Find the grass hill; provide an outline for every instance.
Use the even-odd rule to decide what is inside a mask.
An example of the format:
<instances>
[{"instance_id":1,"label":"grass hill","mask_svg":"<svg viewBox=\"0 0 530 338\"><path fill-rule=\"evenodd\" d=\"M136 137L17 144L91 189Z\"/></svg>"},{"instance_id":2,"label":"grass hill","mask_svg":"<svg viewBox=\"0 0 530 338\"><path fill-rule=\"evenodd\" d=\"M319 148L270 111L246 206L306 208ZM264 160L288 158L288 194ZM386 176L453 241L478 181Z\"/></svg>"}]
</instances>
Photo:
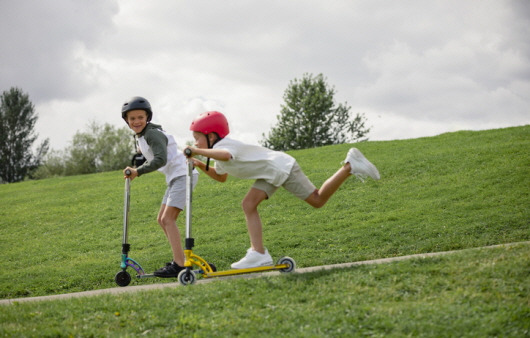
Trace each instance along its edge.
<instances>
[{"instance_id":1,"label":"grass hill","mask_svg":"<svg viewBox=\"0 0 530 338\"><path fill-rule=\"evenodd\" d=\"M195 334L288 335L292 336L356 334L436 335L437 331L453 328L456 335L529 335L529 245L514 248L464 253L455 257L396 263L385 267L362 267L333 272L272 278L258 281L228 281L129 296L105 296L89 299L0 306L0 335L10 335L24 328L24 336L38 335L31 330L44 330L45 335L84 335ZM316 210L281 189L261 206L260 212L264 223L264 242L275 259L288 254L302 267L526 241L530 240L530 130L528 126L474 132L464 131L417 139L360 143L355 145L379 168L382 177L380 181L349 179L323 209ZM119 269L122 230L123 180L120 171L97 174L0 185L0 298L29 297L115 287L113 276ZM252 182L232 179L223 184L201 175L194 197L194 252L225 270L242 256L249 245L247 232L240 202ZM156 270L171 258L170 249L155 219L165 186L163 175L154 172L134 180L132 186L129 241L132 245L130 256L141 263L146 271ZM290 152L317 187L338 169L350 145L337 145ZM163 283L169 280L149 279L132 283ZM177 222L184 235L184 216ZM277 324L272 324L263 318L268 315Z\"/></svg>"}]
</instances>

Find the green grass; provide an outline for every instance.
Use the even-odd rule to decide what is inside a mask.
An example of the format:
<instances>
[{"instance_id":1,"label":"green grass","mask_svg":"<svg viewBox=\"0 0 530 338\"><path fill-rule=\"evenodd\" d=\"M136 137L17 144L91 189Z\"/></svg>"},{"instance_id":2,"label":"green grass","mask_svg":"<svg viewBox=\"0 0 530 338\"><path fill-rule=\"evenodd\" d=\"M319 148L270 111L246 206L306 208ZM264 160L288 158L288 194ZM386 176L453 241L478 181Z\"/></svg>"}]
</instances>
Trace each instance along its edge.
<instances>
[{"instance_id":1,"label":"green grass","mask_svg":"<svg viewBox=\"0 0 530 338\"><path fill-rule=\"evenodd\" d=\"M513 249L497 249L384 265L254 280L232 280L132 295L105 296L0 307L0 334L79 336L136 335L146 332L155 336L167 333L207 336L212 334L290 336L355 335L516 336L529 335L529 247L523 245ZM265 244L275 259L288 254L302 267L525 241L530 240L530 126L474 132L465 131L418 139L361 143L356 145L381 171L382 181L362 183L353 178L347 181L323 209L315 210L282 189L261 206ZM0 258L3 266L0 275L0 299L58 294L114 287L113 275L119 270L122 229L123 181L120 171L100 174L49 179L0 186ZM249 244L240 202L252 182L232 179L221 185L202 174L194 196L194 251L223 270L243 255ZM171 259L170 248L156 222L156 216L164 189L164 177L156 172L135 180L132 185L131 220L129 241L132 245L130 256L140 262L147 272L156 269ZM338 169L350 145L339 145L291 152L317 187ZM162 283L175 280L145 279L132 284ZM178 225L184 231L184 217Z\"/></svg>"},{"instance_id":2,"label":"green grass","mask_svg":"<svg viewBox=\"0 0 530 338\"><path fill-rule=\"evenodd\" d=\"M528 306L529 296L530 244L502 248L475 250L428 259L415 259L395 263L247 280L243 279L218 281L212 283L119 295L105 295L65 300L30 302L0 307L0 336L48 336L190 336L203 337L218 336L286 336L290 337L353 336L404 336L471 337L501 336L524 337L530 333L530 310Z\"/></svg>"}]
</instances>

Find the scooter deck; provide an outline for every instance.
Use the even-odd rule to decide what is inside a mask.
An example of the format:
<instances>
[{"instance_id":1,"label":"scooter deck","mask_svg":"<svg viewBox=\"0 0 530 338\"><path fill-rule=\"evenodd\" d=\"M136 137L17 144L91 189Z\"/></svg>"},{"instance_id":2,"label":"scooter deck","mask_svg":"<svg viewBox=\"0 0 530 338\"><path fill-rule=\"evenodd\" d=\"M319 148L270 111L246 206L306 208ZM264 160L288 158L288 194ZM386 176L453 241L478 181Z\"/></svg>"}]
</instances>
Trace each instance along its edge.
<instances>
[{"instance_id":1,"label":"scooter deck","mask_svg":"<svg viewBox=\"0 0 530 338\"><path fill-rule=\"evenodd\" d=\"M280 270L289 268L289 264L279 264L275 265L258 267L243 269L234 269L222 271L218 271L209 273L203 273L201 276L204 278L209 278L227 276L246 274L262 272Z\"/></svg>"},{"instance_id":2,"label":"scooter deck","mask_svg":"<svg viewBox=\"0 0 530 338\"><path fill-rule=\"evenodd\" d=\"M271 271L280 270L289 268L289 265L285 264L279 264L275 265L243 269L234 269L222 271L218 271L209 273L205 273L201 270L194 270L195 273L200 274L202 278L213 278L218 277L238 275L255 273ZM157 277L153 274L137 274L137 278L141 279L146 278L150 278Z\"/></svg>"}]
</instances>

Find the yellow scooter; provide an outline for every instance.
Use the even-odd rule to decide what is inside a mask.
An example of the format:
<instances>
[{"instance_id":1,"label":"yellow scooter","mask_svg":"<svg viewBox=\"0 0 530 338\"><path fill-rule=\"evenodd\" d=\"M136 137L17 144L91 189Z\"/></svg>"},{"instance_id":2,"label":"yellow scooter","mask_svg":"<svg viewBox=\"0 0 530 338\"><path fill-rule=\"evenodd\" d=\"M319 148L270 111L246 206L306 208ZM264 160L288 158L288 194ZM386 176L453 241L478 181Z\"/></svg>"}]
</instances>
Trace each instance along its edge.
<instances>
[{"instance_id":1,"label":"yellow scooter","mask_svg":"<svg viewBox=\"0 0 530 338\"><path fill-rule=\"evenodd\" d=\"M194 167L193 162L190 158L192 152L188 149L184 152L188 158L187 164L186 187L186 230L185 249L184 251L186 259L185 264L185 269L179 273L178 278L181 285L191 285L197 280L197 274L204 278L209 278L254 273L278 270L285 273L294 271L296 266L295 261L289 257L283 257L279 259L276 265L265 266L243 269L234 269L223 271L217 271L214 265L193 253L192 249L194 245L194 238L192 238L191 229L192 203L192 175ZM198 270L193 270L194 266L198 267Z\"/></svg>"}]
</instances>

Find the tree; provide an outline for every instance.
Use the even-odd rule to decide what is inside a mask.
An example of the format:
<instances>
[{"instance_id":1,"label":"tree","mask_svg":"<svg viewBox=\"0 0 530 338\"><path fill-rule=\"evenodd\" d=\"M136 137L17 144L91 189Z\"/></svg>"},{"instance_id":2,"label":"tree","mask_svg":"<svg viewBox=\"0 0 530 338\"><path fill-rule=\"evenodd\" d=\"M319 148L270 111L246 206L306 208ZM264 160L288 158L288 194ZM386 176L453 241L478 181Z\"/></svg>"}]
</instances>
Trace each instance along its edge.
<instances>
[{"instance_id":1,"label":"tree","mask_svg":"<svg viewBox=\"0 0 530 338\"><path fill-rule=\"evenodd\" d=\"M44 140L37 149L36 154L33 153L32 147L37 138L37 134L33 130L38 117L30 100L28 95L23 93L21 89L13 87L8 91L4 91L1 97L0 112L0 177L3 182L11 183L21 181L29 175L39 166L43 157L47 153L49 146L49 139Z\"/></svg>"},{"instance_id":2,"label":"tree","mask_svg":"<svg viewBox=\"0 0 530 338\"><path fill-rule=\"evenodd\" d=\"M52 151L41 168L39 168L38 177L43 178L53 176L66 176L101 172L122 169L131 164L131 156L134 152L131 132L127 127L117 128L107 123L101 125L93 121L88 124L85 131L77 131L68 147L62 151Z\"/></svg>"},{"instance_id":3,"label":"tree","mask_svg":"<svg viewBox=\"0 0 530 338\"><path fill-rule=\"evenodd\" d=\"M350 108L347 103L336 105L334 100L335 88L329 88L322 74L315 76L306 73L301 80L295 79L291 81L283 96L285 104L281 106L281 112L277 117L277 124L269 133L267 137L263 134L264 139L260 142L265 147L276 150L302 149L342 143L359 140L370 131L365 126L364 115L358 114L350 121Z\"/></svg>"},{"instance_id":4,"label":"tree","mask_svg":"<svg viewBox=\"0 0 530 338\"><path fill-rule=\"evenodd\" d=\"M74 136L71 146L67 150L69 157L67 163L66 170L67 174L81 174L107 171L121 169L130 164L132 149L132 141L131 131L125 127L121 128L117 128L107 123L103 125L99 125L95 122L90 122L87 132L77 132Z\"/></svg>"}]
</instances>

